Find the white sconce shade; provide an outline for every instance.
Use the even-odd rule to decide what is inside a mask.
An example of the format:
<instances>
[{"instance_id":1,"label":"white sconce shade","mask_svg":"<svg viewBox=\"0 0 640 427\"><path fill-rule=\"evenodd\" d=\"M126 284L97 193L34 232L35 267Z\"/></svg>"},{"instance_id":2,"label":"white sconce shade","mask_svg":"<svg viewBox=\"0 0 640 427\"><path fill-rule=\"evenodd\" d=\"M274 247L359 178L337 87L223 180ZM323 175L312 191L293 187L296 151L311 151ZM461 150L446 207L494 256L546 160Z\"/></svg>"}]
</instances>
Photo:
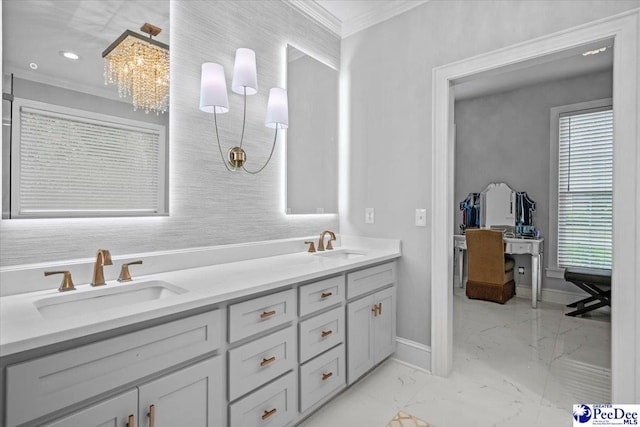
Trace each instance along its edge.
<instances>
[{"instance_id":1,"label":"white sconce shade","mask_svg":"<svg viewBox=\"0 0 640 427\"><path fill-rule=\"evenodd\" d=\"M236 53L232 86L232 91L238 94L244 95L245 86L246 88L246 95L251 95L256 94L258 89L255 53L253 50L246 48L237 48Z\"/></svg>"},{"instance_id":2,"label":"white sconce shade","mask_svg":"<svg viewBox=\"0 0 640 427\"><path fill-rule=\"evenodd\" d=\"M229 111L229 106L226 83L223 67L219 64L213 63L202 63L201 80L200 105L201 110L208 113L225 113Z\"/></svg>"},{"instance_id":3,"label":"white sconce shade","mask_svg":"<svg viewBox=\"0 0 640 427\"><path fill-rule=\"evenodd\" d=\"M272 88L270 89L265 122L265 126L271 128L285 129L288 128L288 102L286 89L280 88Z\"/></svg>"}]
</instances>

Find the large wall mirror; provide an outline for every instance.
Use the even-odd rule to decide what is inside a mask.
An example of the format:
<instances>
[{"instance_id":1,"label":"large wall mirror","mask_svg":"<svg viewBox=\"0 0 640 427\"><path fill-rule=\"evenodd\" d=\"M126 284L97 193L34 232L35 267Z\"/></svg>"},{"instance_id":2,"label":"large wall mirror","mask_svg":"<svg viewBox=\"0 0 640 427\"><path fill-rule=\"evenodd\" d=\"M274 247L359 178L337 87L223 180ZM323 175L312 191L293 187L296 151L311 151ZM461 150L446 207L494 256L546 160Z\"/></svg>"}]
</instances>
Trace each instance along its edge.
<instances>
[{"instance_id":1,"label":"large wall mirror","mask_svg":"<svg viewBox=\"0 0 640 427\"><path fill-rule=\"evenodd\" d=\"M287 131L287 158L286 177L287 213L292 214L338 213L338 110L339 72L333 68L292 46L287 45L287 83L289 107L289 127Z\"/></svg>"},{"instance_id":2,"label":"large wall mirror","mask_svg":"<svg viewBox=\"0 0 640 427\"><path fill-rule=\"evenodd\" d=\"M133 109L132 94L120 95L118 84L106 83L104 53L127 29L149 39L140 29L146 22L162 30L152 38L155 43L169 46L170 0L67 0L53 1L31 0L2 1L2 85L3 93L2 116L2 219L31 218L168 215L168 175L169 111ZM166 74L154 69L159 81L165 76L168 89L168 64ZM77 60L66 57L65 52L77 54ZM63 174L56 174L56 167L68 170Z\"/></svg>"}]
</instances>

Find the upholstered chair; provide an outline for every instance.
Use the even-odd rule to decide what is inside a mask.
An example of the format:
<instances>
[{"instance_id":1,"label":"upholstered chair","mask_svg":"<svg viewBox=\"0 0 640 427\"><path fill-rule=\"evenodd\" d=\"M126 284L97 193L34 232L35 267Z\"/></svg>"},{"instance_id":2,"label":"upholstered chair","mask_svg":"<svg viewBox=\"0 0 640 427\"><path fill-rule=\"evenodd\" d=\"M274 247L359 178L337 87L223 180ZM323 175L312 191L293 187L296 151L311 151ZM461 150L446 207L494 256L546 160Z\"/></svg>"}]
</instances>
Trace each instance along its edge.
<instances>
[{"instance_id":1,"label":"upholstered chair","mask_svg":"<svg viewBox=\"0 0 640 427\"><path fill-rule=\"evenodd\" d=\"M466 237L468 264L468 279L466 287L466 296L473 299L482 299L497 302L503 304L511 298L515 293L514 271L515 261L511 258L504 255L505 246L502 231L496 230L470 229L465 232Z\"/></svg>"}]
</instances>

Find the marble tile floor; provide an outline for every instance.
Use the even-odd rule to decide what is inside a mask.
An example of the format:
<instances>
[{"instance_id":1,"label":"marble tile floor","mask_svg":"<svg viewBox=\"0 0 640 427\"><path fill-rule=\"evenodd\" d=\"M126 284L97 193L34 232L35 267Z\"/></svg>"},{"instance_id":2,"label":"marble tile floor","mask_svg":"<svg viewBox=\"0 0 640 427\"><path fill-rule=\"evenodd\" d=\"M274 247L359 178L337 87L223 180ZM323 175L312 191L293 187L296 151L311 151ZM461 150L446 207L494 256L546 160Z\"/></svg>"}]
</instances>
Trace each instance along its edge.
<instances>
[{"instance_id":1,"label":"marble tile floor","mask_svg":"<svg viewBox=\"0 0 640 427\"><path fill-rule=\"evenodd\" d=\"M568 310L563 306L542 301L536 310L530 308L530 299L514 298L504 305L467 299L461 289L454 290L454 372L447 378L436 377L390 358L302 423L302 427L383 427L401 410L437 427L476 426L547 427L572 426L572 404L577 403L605 403L610 401L610 311L606 309L595 310L587 316L574 318L563 315Z\"/></svg>"}]
</instances>

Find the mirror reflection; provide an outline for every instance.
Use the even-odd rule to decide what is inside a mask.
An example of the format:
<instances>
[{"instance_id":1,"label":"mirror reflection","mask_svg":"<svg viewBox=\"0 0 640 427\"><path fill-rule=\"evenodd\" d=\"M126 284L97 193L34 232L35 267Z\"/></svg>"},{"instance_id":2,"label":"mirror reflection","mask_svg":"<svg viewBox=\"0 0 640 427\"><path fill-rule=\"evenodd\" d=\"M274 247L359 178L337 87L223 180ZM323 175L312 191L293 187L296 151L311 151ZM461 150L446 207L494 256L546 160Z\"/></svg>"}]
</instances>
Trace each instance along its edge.
<instances>
[{"instance_id":1,"label":"mirror reflection","mask_svg":"<svg viewBox=\"0 0 640 427\"><path fill-rule=\"evenodd\" d=\"M287 83L289 102L289 127L287 131L287 178L286 182L287 204L287 213L298 214L338 213L338 71L288 44L287 49Z\"/></svg>"},{"instance_id":2,"label":"mirror reflection","mask_svg":"<svg viewBox=\"0 0 640 427\"><path fill-rule=\"evenodd\" d=\"M169 45L169 0L134 0L125 2L114 0L69 0L57 1L22 0L2 2L3 84L2 182L3 218L27 217L163 215L167 213L167 161L169 126L169 112L146 111L144 107L134 110L131 92L123 97L122 88L115 84L105 82L105 62L102 55L127 29L148 38L140 28L147 22L162 30L152 38L157 43ZM124 142L120 148L128 153L119 155L123 160L116 164L125 167L128 161L132 169L142 170L140 162L149 166L149 173L142 178L132 175L131 179L139 182L133 187L129 182L117 182L119 174L113 173L113 180L105 179L104 172L114 168L98 164L93 165L96 174L103 173L101 180L92 179L90 170L82 172L83 178L59 176L60 193L67 192L70 200L92 191L100 191L107 200L110 189L115 193L126 189L130 192L156 198L143 203L139 197L130 197L131 203L113 198L109 204L87 204L77 208L73 207L58 209L57 204L69 202L46 200L47 206L37 215L15 215L15 206L21 202L17 193L20 177L17 173L21 166L15 164L16 150L20 143L16 125L21 119L18 106L26 104L32 109L51 109L66 118L82 116L86 122L97 121L99 126L115 122L117 129L109 128L108 138L102 136L93 126L87 146L96 147L104 145L100 138L114 140L114 135L131 142L131 136L123 131L144 129L132 137L145 143L145 148L135 147ZM56 153L62 155L66 147L71 147L61 134L61 147ZM102 190L84 186L92 184L106 186ZM154 132L154 141L147 141L148 132ZM102 151L92 157L106 157ZM66 212L50 214L57 209Z\"/></svg>"}]
</instances>

